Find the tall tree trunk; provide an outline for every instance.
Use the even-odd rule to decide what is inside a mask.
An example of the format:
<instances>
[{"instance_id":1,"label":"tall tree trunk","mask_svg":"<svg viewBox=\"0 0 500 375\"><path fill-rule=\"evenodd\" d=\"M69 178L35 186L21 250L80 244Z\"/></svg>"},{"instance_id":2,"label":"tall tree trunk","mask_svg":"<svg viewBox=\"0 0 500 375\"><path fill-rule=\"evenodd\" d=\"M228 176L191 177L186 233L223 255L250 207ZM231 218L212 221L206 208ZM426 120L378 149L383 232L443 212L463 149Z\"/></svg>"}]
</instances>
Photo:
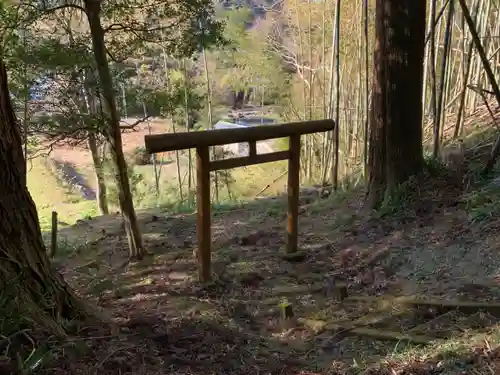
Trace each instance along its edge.
<instances>
[{"instance_id":1,"label":"tall tree trunk","mask_svg":"<svg viewBox=\"0 0 500 375\"><path fill-rule=\"evenodd\" d=\"M103 162L105 154L99 155L97 139L97 133L89 129L87 138L89 150L90 150L93 162L94 170L96 177L96 190L97 204L101 215L109 214L109 209L107 197L107 190L105 182L105 175L103 167ZM100 115L100 119L104 118L102 111L99 111L95 93L93 96L89 83L89 74L84 75L84 84L82 89L88 114L96 115L98 112Z\"/></svg>"},{"instance_id":2,"label":"tall tree trunk","mask_svg":"<svg viewBox=\"0 0 500 375\"><path fill-rule=\"evenodd\" d=\"M16 313L34 320L56 333L63 334L61 319L73 319L86 316L85 305L72 292L59 273L52 269L43 242L35 205L26 186L26 167L23 155L21 134L16 122L9 95L5 64L0 59L0 226L0 290L8 294L7 299L13 302Z\"/></svg>"},{"instance_id":3,"label":"tall tree trunk","mask_svg":"<svg viewBox=\"0 0 500 375\"><path fill-rule=\"evenodd\" d=\"M106 53L104 38L104 31L100 20L101 4L101 0L85 0L85 6L91 34L93 49L101 85L102 93L107 114L109 115L109 122L107 128L104 133L109 143L111 152L116 168L116 177L119 194L119 199L120 207L124 221L125 230L127 237L131 259L142 259L145 253L135 211L128 177L127 166L123 151L120 127L115 95L113 89L113 84Z\"/></svg>"},{"instance_id":4,"label":"tall tree trunk","mask_svg":"<svg viewBox=\"0 0 500 375\"><path fill-rule=\"evenodd\" d=\"M422 98L426 5L426 1L402 0L376 0L376 45L374 55L374 78L371 115L369 164L369 181L367 203L371 208L376 208L383 200L386 194L390 194L395 187L421 171L423 165L421 121L422 117Z\"/></svg>"},{"instance_id":5,"label":"tall tree trunk","mask_svg":"<svg viewBox=\"0 0 500 375\"><path fill-rule=\"evenodd\" d=\"M97 201L99 209L101 215L109 214L109 208L107 198L107 191L105 181L105 176L101 157L98 152L97 139L95 132L88 132L88 145L91 152L96 177Z\"/></svg>"}]
</instances>

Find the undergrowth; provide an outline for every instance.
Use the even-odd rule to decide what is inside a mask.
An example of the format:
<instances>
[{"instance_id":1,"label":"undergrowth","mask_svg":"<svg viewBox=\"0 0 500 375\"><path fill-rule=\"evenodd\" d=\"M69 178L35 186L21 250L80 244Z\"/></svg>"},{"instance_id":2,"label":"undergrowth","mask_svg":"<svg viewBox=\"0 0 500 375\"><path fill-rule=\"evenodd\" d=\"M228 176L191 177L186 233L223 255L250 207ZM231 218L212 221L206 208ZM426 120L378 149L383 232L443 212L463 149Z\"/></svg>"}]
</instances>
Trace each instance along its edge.
<instances>
[{"instance_id":1,"label":"undergrowth","mask_svg":"<svg viewBox=\"0 0 500 375\"><path fill-rule=\"evenodd\" d=\"M500 216L500 182L498 179L494 179L483 186L464 195L462 201L469 216L471 223L477 223Z\"/></svg>"},{"instance_id":2,"label":"undergrowth","mask_svg":"<svg viewBox=\"0 0 500 375\"><path fill-rule=\"evenodd\" d=\"M411 176L408 180L396 187L389 193L386 194L380 208L374 214L376 218L383 218L392 216L397 217L413 217L417 216L424 199L433 199L432 195L440 188L449 184L453 176L453 171L451 171L439 160L429 156L424 157L424 168L420 175Z\"/></svg>"},{"instance_id":3,"label":"undergrowth","mask_svg":"<svg viewBox=\"0 0 500 375\"><path fill-rule=\"evenodd\" d=\"M500 216L500 178L496 177L500 171L500 167L496 167L488 176L482 175L483 164L476 162L467 162L466 167L466 173L462 176L458 177L455 171L450 169L439 160L430 156L425 156L425 169L421 175L412 177L392 191L390 195L386 196L382 205L375 213L376 218L392 217L405 217L409 218L417 216L419 208L425 200L433 200L433 195L438 193L442 195L451 189L456 189L454 193L458 202L467 213L471 224L477 224Z\"/></svg>"},{"instance_id":4,"label":"undergrowth","mask_svg":"<svg viewBox=\"0 0 500 375\"><path fill-rule=\"evenodd\" d=\"M23 375L33 374L38 370L49 363L52 357L52 349L46 340L42 340L35 336L41 334L46 337L46 333L42 330L34 319L29 314L25 309L21 312L18 306L26 304L19 300L23 296L7 287L0 294L0 373L5 374L12 374L17 373Z\"/></svg>"},{"instance_id":5,"label":"undergrowth","mask_svg":"<svg viewBox=\"0 0 500 375\"><path fill-rule=\"evenodd\" d=\"M461 202L464 206L464 208L468 214L471 224L477 224L496 217L500 216L500 178L498 177L500 172L500 166L496 165L488 175L483 174L484 165L476 160L469 163L469 185L461 198Z\"/></svg>"}]
</instances>

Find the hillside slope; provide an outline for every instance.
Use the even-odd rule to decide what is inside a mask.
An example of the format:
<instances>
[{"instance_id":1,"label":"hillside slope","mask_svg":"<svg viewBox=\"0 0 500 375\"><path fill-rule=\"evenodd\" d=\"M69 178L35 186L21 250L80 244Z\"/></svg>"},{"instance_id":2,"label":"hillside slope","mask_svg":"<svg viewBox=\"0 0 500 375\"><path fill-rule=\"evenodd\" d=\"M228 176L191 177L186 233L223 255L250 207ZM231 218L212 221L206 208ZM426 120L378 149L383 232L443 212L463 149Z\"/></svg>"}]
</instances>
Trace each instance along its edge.
<instances>
[{"instance_id":1,"label":"hillside slope","mask_svg":"<svg viewBox=\"0 0 500 375\"><path fill-rule=\"evenodd\" d=\"M500 263L500 221L495 218L472 224L468 210L456 206L462 199L454 190L447 190L439 198L423 192L416 209L383 219L364 216L360 210L360 199L356 193L337 199L314 201L304 196L300 227L300 245L309 254L303 263L287 263L278 255L284 245L284 200L276 199L222 212L215 212L213 226L214 245L213 266L217 282L206 287L196 283L196 263L192 256L195 238L195 216L166 216L159 212L144 212L139 216L147 247L155 254L142 264L124 267L126 242L118 220L99 218L78 225L100 236L67 261L62 269L66 277L81 293L111 311L124 330L117 338L150 348L140 354L152 362L157 361L181 374L205 374L208 368L215 374L247 374L257 367L265 373L304 374L357 373L356 368L378 367L380 359L391 360L396 369L425 363L429 368L440 369L442 357L461 359L446 364L447 373L459 374L464 361L470 369L479 367L478 362L467 362L469 356L474 356L472 345L484 345L484 337L493 348L498 344L496 306L470 307L455 311L460 302L453 302L452 308L435 306L418 308L404 303L404 297L484 303L500 299L500 289L496 279ZM290 302L297 320L284 328L280 316L280 304L284 301ZM336 286L340 283L346 283L349 298L343 302L336 300ZM401 341L403 337L420 344L429 340L446 340L422 349ZM338 372L327 372L334 362ZM348 334L354 321L357 329ZM105 351L98 345L94 350ZM146 354L151 350L159 355ZM117 373L109 369L105 373Z\"/></svg>"},{"instance_id":2,"label":"hillside slope","mask_svg":"<svg viewBox=\"0 0 500 375\"><path fill-rule=\"evenodd\" d=\"M500 374L500 304L500 285L498 281L500 265L500 186L493 180L470 179L469 183L458 185L454 176L439 168L432 168L425 176L413 182L382 212L368 215L362 208L363 191L351 190L323 200L309 190L301 197L300 246L308 255L303 262L287 262L279 255L284 245L285 199L279 197L263 199L237 207L213 208L213 267L215 282L204 286L196 282L196 263L194 258L196 223L194 215L169 215L160 210L138 212L147 248L154 254L139 264L127 264L126 241L119 216L98 217L62 230L60 236L64 241L55 263L74 288L113 315L114 326L86 327L73 340L84 340L86 345L77 349L53 345L58 357L47 368L49 374L97 372L103 374L343 374ZM486 127L471 134L468 148L473 149L474 136L484 144ZM482 160L476 158L468 160L469 177L473 177ZM282 319L284 306L293 311L294 318Z\"/></svg>"}]
</instances>

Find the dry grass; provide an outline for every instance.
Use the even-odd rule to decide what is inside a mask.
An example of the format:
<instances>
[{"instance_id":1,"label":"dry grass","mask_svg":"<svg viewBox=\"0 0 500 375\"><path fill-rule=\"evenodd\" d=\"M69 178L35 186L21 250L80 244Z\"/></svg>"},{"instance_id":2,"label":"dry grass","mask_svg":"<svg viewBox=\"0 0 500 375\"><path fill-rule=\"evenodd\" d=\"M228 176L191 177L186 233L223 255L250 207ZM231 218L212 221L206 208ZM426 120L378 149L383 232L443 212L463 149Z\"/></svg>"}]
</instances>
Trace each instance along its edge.
<instances>
[{"instance_id":1,"label":"dry grass","mask_svg":"<svg viewBox=\"0 0 500 375\"><path fill-rule=\"evenodd\" d=\"M30 162L28 173L28 188L33 199L36 205L41 226L43 231L50 230L51 222L51 212L54 210L58 212L58 217L61 225L67 224L72 225L79 219L83 218L88 215L95 216L95 202L91 201L85 201L80 197L72 192L69 188L63 186L48 165L48 161L41 157L37 157Z\"/></svg>"}]
</instances>

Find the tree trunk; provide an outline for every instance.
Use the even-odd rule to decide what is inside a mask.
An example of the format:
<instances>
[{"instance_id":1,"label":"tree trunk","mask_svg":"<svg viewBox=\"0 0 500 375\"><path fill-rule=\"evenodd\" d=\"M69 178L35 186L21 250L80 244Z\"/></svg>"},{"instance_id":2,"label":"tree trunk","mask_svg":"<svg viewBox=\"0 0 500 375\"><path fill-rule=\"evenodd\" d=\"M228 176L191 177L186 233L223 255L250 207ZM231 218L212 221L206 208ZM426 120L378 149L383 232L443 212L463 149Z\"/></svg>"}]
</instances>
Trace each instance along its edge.
<instances>
[{"instance_id":1,"label":"tree trunk","mask_svg":"<svg viewBox=\"0 0 500 375\"><path fill-rule=\"evenodd\" d=\"M134 207L128 176L126 160L123 152L121 132L112 79L107 58L104 37L104 31L100 20L101 0L85 0L85 6L92 39L93 50L97 67L106 111L109 116L108 125L104 132L110 147L111 154L116 167L116 178L119 195L119 201L122 214L130 252L130 258L139 260L143 257L145 253Z\"/></svg>"},{"instance_id":2,"label":"tree trunk","mask_svg":"<svg viewBox=\"0 0 500 375\"><path fill-rule=\"evenodd\" d=\"M99 209L101 215L109 214L109 210L107 198L107 194L105 180L105 176L104 172L101 158L98 151L97 141L96 134L92 132L88 132L88 146L92 156L96 178L96 190L97 201Z\"/></svg>"},{"instance_id":3,"label":"tree trunk","mask_svg":"<svg viewBox=\"0 0 500 375\"><path fill-rule=\"evenodd\" d=\"M109 214L109 208L107 198L107 191L105 181L105 176L103 168L104 153L99 155L97 140L97 133L91 130L88 130L88 145L93 161L94 170L96 177L96 194L98 207L101 215ZM99 114L101 121L104 117L103 114L96 102L96 95L91 92L89 81L89 73L83 76L84 83L83 88L83 93L88 114L94 115Z\"/></svg>"},{"instance_id":4,"label":"tree trunk","mask_svg":"<svg viewBox=\"0 0 500 375\"><path fill-rule=\"evenodd\" d=\"M16 122L9 95L5 64L0 59L0 210L0 290L8 294L7 299L13 303L13 313L28 317L55 333L64 334L60 319L74 319L86 316L85 305L72 292L59 273L52 269L43 242L35 205L26 186L26 166L24 161L21 136Z\"/></svg>"},{"instance_id":5,"label":"tree trunk","mask_svg":"<svg viewBox=\"0 0 500 375\"><path fill-rule=\"evenodd\" d=\"M422 118L422 98L426 5L426 1L402 0L376 0L376 43L374 55L374 77L371 114L369 162L369 181L367 203L370 208L377 208L383 201L385 196L410 177L419 173L423 167L422 140L421 122Z\"/></svg>"}]
</instances>

